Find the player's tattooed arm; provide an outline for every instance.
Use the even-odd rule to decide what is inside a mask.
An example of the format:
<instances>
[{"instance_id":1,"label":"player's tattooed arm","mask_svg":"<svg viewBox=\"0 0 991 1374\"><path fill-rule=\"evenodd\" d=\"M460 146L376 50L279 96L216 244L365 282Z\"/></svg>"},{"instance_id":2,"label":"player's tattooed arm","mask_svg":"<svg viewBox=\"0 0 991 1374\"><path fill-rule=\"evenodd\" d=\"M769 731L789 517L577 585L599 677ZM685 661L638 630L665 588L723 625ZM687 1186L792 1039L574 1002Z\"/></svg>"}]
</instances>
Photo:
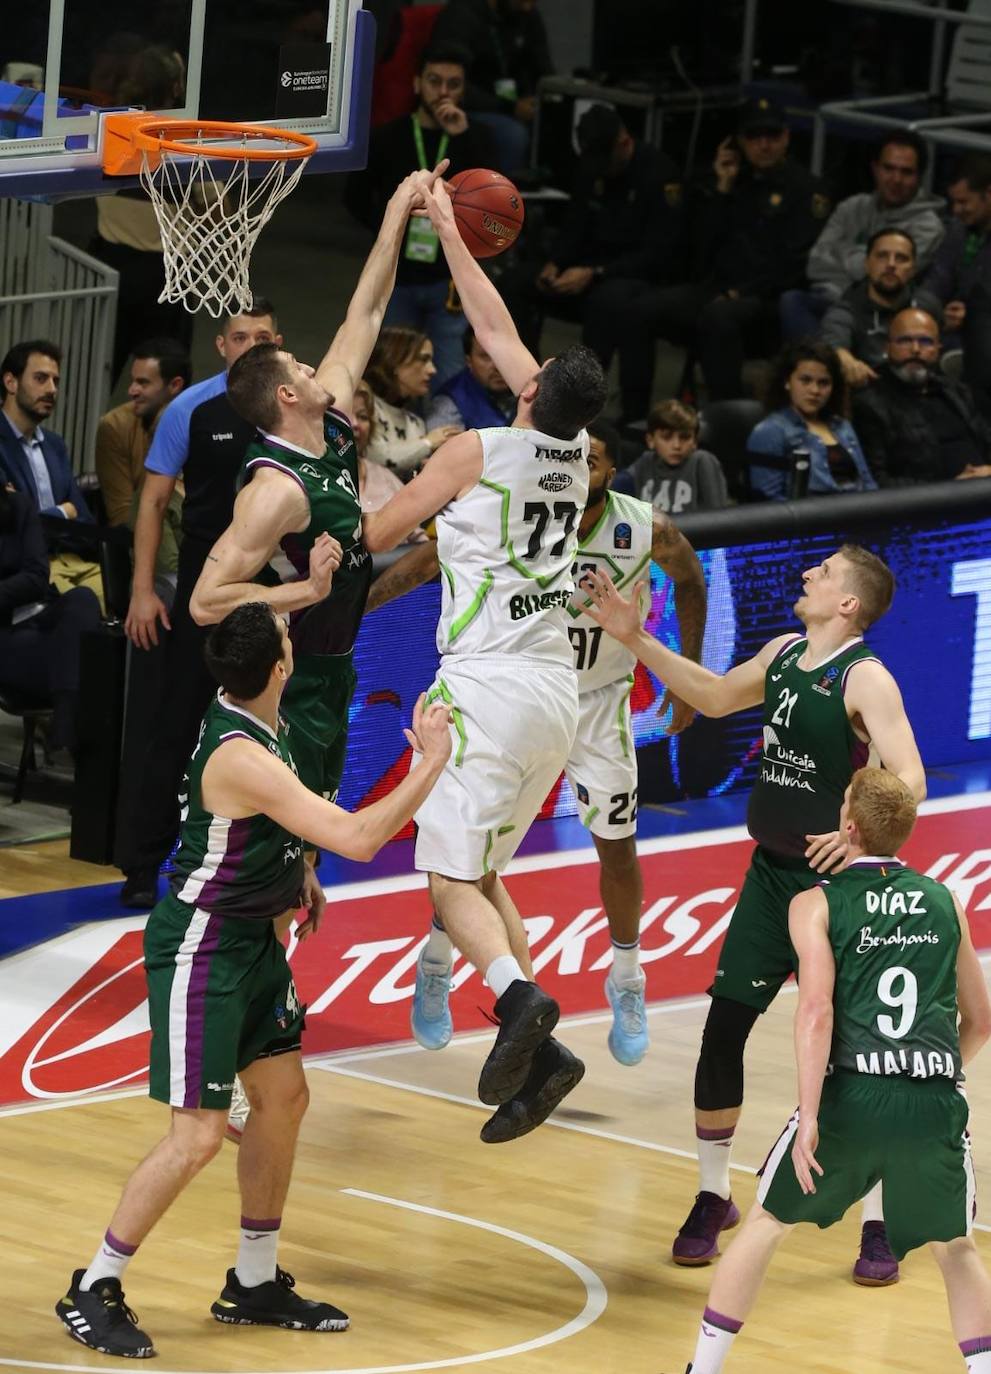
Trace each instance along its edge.
<instances>
[{"instance_id":1,"label":"player's tattooed arm","mask_svg":"<svg viewBox=\"0 0 991 1374\"><path fill-rule=\"evenodd\" d=\"M439 572L439 561L436 542L432 540L417 545L378 576L372 584L366 606L366 612L371 612L438 576Z\"/></svg>"}]
</instances>

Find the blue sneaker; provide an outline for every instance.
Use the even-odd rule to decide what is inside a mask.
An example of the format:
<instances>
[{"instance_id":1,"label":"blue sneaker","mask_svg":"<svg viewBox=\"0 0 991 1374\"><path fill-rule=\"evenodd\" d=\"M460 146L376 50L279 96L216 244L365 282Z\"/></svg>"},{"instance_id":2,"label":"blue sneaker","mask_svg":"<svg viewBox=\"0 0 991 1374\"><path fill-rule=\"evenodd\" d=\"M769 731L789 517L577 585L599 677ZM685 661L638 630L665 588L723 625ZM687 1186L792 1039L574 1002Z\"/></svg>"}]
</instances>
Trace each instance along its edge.
<instances>
[{"instance_id":1,"label":"blue sneaker","mask_svg":"<svg viewBox=\"0 0 991 1374\"><path fill-rule=\"evenodd\" d=\"M418 1044L427 1050L441 1050L449 1043L453 1032L453 1024L448 1005L453 965L446 965L426 960L422 951L416 963L416 982L410 1018L411 1031Z\"/></svg>"},{"instance_id":2,"label":"blue sneaker","mask_svg":"<svg viewBox=\"0 0 991 1374\"><path fill-rule=\"evenodd\" d=\"M614 1021L608 1037L609 1048L614 1058L622 1065L633 1066L642 1060L649 1046L649 1033L647 1024L645 1002L646 976L641 972L638 983L618 987L608 975L605 982L605 991L614 1015Z\"/></svg>"}]
</instances>

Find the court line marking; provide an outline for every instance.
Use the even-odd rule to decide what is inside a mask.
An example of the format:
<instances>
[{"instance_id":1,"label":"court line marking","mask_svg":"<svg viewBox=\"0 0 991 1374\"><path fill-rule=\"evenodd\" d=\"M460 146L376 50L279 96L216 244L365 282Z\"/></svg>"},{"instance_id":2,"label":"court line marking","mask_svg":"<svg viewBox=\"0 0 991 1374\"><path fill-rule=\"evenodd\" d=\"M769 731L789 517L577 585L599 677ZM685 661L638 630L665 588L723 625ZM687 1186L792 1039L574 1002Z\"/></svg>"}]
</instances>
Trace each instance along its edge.
<instances>
[{"instance_id":1,"label":"court line marking","mask_svg":"<svg viewBox=\"0 0 991 1374\"><path fill-rule=\"evenodd\" d=\"M348 1369L277 1371L273 1374L402 1374L472 1365L530 1352L570 1338L592 1325L604 1312L608 1302L607 1287L593 1269L569 1253L544 1241L481 1219L363 1190L347 1188L339 1191L346 1196L420 1213L489 1232L534 1250L557 1262L574 1274L584 1288L585 1302L581 1311L567 1322L551 1331L515 1344L469 1355L411 1363L353 1367ZM97 1366L25 1360L0 1357L0 1366L17 1368L71 1372L75 1374L91 1374ZM156 1370L156 1374L197 1374L197 1371ZM254 1369L239 1374L258 1374Z\"/></svg>"}]
</instances>

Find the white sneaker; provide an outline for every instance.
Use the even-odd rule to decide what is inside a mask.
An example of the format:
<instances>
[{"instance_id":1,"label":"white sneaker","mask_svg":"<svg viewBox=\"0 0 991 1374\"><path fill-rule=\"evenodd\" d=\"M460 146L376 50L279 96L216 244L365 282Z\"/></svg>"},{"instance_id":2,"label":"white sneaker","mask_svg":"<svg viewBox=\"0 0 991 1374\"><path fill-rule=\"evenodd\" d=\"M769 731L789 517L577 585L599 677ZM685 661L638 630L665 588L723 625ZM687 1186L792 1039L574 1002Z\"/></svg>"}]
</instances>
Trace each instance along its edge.
<instances>
[{"instance_id":1,"label":"white sneaker","mask_svg":"<svg viewBox=\"0 0 991 1374\"><path fill-rule=\"evenodd\" d=\"M240 1144L241 1138L251 1109L250 1104L239 1078L235 1077L231 1103L225 1134L227 1139L236 1145Z\"/></svg>"},{"instance_id":2,"label":"white sneaker","mask_svg":"<svg viewBox=\"0 0 991 1374\"><path fill-rule=\"evenodd\" d=\"M606 995L613 1011L614 1021L608 1037L609 1048L614 1058L622 1065L633 1066L642 1060L649 1046L649 1034L646 1015L645 998L646 977L642 972L635 983L620 985L614 983L610 973L605 980Z\"/></svg>"}]
</instances>

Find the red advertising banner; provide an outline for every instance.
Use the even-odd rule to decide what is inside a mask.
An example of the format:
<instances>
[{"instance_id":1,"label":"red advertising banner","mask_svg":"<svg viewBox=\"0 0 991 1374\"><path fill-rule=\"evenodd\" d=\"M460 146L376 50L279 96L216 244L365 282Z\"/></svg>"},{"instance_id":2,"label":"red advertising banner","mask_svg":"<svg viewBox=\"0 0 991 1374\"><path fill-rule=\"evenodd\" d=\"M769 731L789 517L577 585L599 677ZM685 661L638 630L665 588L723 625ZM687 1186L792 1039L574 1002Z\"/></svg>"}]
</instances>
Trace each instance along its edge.
<instances>
[{"instance_id":1,"label":"red advertising banner","mask_svg":"<svg viewBox=\"0 0 991 1374\"><path fill-rule=\"evenodd\" d=\"M0 964L0 1104L126 1088L142 1082L146 1072L148 1031L141 954L143 917L91 924L13 956ZM316 1054L408 1039L415 961L429 925L430 909L422 878L415 874L333 889L320 933L289 952L299 993L309 1007L305 1051ZM719 945L737 898L752 847L742 828L645 841L639 846L646 885L641 947L650 1002L699 994L709 986ZM608 930L598 894L598 869L592 849L517 859L506 880L526 922L538 980L560 1001L564 1014L604 1009L603 983L611 958ZM912 865L951 885L966 906L977 947L991 948L991 801L985 795L928 803L904 856ZM491 995L476 972L459 960L454 969L452 1008L456 1031L487 1026L481 1008L491 1008Z\"/></svg>"}]
</instances>

